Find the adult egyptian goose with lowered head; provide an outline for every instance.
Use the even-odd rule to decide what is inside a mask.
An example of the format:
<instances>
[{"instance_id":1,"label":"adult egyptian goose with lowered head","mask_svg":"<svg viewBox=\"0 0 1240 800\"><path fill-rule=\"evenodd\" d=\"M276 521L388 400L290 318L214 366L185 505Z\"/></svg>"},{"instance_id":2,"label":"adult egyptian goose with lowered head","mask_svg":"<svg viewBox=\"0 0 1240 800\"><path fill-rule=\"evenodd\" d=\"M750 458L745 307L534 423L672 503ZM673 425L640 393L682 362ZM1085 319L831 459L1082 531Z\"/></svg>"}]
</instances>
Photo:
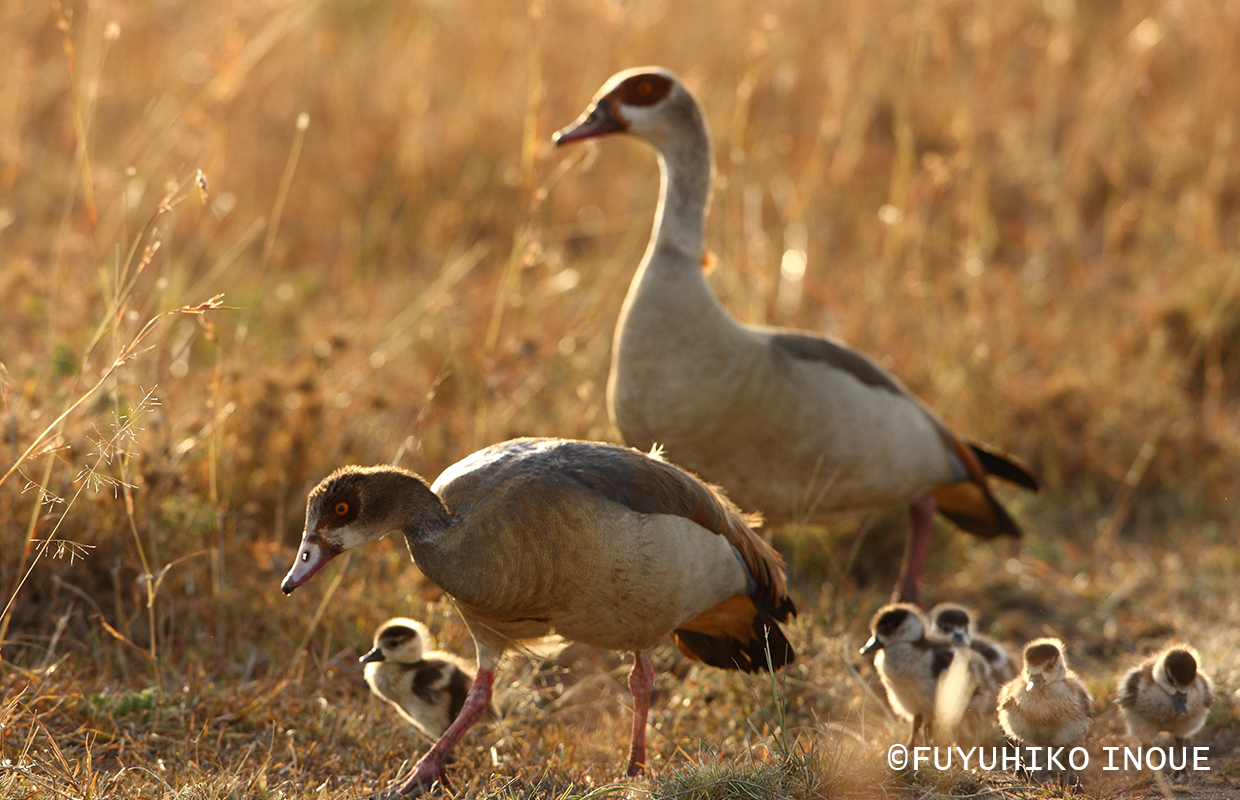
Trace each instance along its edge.
<instances>
[{"instance_id":1,"label":"adult egyptian goose with lowered head","mask_svg":"<svg viewBox=\"0 0 1240 800\"><path fill-rule=\"evenodd\" d=\"M1201 730L1214 699L1213 681L1199 667L1199 657L1194 649L1185 645L1173 645L1140 663L1121 678L1118 702L1131 736L1141 742L1152 740L1161 730L1171 734L1177 747L1183 747L1186 740Z\"/></svg>"},{"instance_id":2,"label":"adult egyptian goose with lowered head","mask_svg":"<svg viewBox=\"0 0 1240 800\"><path fill-rule=\"evenodd\" d=\"M713 176L712 144L699 102L674 75L663 68L651 67L621 71L604 84L585 114L554 136L558 146L611 133L629 133L650 143L658 153L663 183L652 238L625 300L615 334L608 390L609 410L626 443L644 449L659 444L675 462L725 488L742 507L760 510L770 522L827 521L841 513L911 503L912 527L895 599L917 601L916 580L924 560L935 510L966 530L984 538L1020 534L1019 528L991 494L986 477L992 474L1036 491L1040 484L1028 468L959 438L895 378L864 355L830 339L811 333L741 325L723 309L703 278L705 213Z\"/></svg>"},{"instance_id":3,"label":"adult egyptian goose with lowered head","mask_svg":"<svg viewBox=\"0 0 1240 800\"><path fill-rule=\"evenodd\" d=\"M487 447L450 467L430 486L415 474L396 467L346 467L326 478L309 496L303 543L281 589L289 594L341 552L399 530L421 572L452 597L476 640L478 672L459 715L408 776L381 797L416 796L443 778L450 751L490 704L495 669L504 652L518 643L557 634L570 641L635 654L629 682L635 713L627 774L644 772L646 724L654 672L646 651L668 633L687 657L715 666L753 672L790 663L795 655L777 623L796 613L786 589L782 560L722 494L656 455L607 444L554 439L519 439Z\"/></svg>"},{"instance_id":4,"label":"adult egyptian goose with lowered head","mask_svg":"<svg viewBox=\"0 0 1240 800\"><path fill-rule=\"evenodd\" d=\"M374 648L359 659L364 665L364 677L374 694L394 706L400 715L430 738L437 740L459 714L474 678L474 670L451 653L424 649L432 642L424 624L408 618L396 617L384 622L374 634Z\"/></svg>"}]
</instances>

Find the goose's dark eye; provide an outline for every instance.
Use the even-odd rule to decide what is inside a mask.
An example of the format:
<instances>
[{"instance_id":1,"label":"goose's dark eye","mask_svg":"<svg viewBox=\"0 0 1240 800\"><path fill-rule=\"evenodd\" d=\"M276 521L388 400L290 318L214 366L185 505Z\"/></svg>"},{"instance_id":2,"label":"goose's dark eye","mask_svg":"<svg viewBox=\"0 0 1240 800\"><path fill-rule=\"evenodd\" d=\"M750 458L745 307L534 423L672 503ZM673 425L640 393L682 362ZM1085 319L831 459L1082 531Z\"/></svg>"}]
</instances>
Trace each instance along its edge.
<instances>
[{"instance_id":1,"label":"goose's dark eye","mask_svg":"<svg viewBox=\"0 0 1240 800\"><path fill-rule=\"evenodd\" d=\"M346 502L339 502L334 506L334 511L337 516L345 516L349 511L349 504Z\"/></svg>"},{"instance_id":2,"label":"goose's dark eye","mask_svg":"<svg viewBox=\"0 0 1240 800\"><path fill-rule=\"evenodd\" d=\"M641 97L647 97L651 95L654 89L652 83L649 81L642 81L636 86L637 94Z\"/></svg>"}]
</instances>

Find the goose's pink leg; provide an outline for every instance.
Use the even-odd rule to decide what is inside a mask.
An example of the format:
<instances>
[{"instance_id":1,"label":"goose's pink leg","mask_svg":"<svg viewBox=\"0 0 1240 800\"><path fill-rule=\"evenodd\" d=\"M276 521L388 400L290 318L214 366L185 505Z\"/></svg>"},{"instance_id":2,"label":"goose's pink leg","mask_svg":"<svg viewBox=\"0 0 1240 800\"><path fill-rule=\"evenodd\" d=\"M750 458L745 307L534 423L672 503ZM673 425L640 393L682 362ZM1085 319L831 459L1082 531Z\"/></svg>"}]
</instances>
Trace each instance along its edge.
<instances>
[{"instance_id":1,"label":"goose's pink leg","mask_svg":"<svg viewBox=\"0 0 1240 800\"><path fill-rule=\"evenodd\" d=\"M480 668L468 693L460 713L425 755L419 760L409 775L397 784L372 796L371 800L391 800L418 796L430 789L436 781L444 782L446 772L446 766L452 750L467 730L485 714L491 702L494 676L493 670Z\"/></svg>"},{"instance_id":2,"label":"goose's pink leg","mask_svg":"<svg viewBox=\"0 0 1240 800\"><path fill-rule=\"evenodd\" d=\"M913 502L910 507L911 524L909 537L893 601L920 604L917 583L927 555L937 504L932 495L927 493Z\"/></svg>"},{"instance_id":3,"label":"goose's pink leg","mask_svg":"<svg viewBox=\"0 0 1240 800\"><path fill-rule=\"evenodd\" d=\"M628 777L642 775L645 771L646 731L649 707L652 696L654 669L647 655L642 652L635 652L633 666L629 675L628 681L633 700L634 716L630 757L627 773Z\"/></svg>"}]
</instances>

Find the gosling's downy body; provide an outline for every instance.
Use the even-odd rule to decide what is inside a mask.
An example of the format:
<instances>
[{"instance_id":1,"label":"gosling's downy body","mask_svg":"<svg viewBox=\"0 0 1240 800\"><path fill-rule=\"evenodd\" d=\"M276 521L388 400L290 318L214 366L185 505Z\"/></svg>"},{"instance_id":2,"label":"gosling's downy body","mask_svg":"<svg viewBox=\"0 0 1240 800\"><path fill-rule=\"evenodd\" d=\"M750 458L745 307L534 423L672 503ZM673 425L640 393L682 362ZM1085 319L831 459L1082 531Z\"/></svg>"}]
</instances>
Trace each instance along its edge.
<instances>
[{"instance_id":1,"label":"gosling's downy body","mask_svg":"<svg viewBox=\"0 0 1240 800\"><path fill-rule=\"evenodd\" d=\"M913 524L894 599L914 602L935 511L981 538L1021 534L1017 525L991 494L987 475L995 475L1036 491L1040 482L1026 467L955 436L939 417L874 361L838 342L813 333L742 325L724 310L703 278L705 214L713 177L712 143L700 104L674 74L660 67L621 71L606 82L582 117L554 136L559 145L618 132L634 135L656 148L663 183L651 240L624 302L615 333L607 396L610 414L627 444L644 449L659 445L679 464L721 486L744 508L761 511L769 522L828 522L843 514L907 503Z\"/></svg>"},{"instance_id":2,"label":"gosling's downy body","mask_svg":"<svg viewBox=\"0 0 1240 800\"><path fill-rule=\"evenodd\" d=\"M1202 728L1214 700L1214 689L1210 677L1199 669L1200 660L1196 650L1186 645L1172 645L1129 670L1120 680L1118 702L1131 736L1141 742L1151 741L1161 732L1169 733L1179 748Z\"/></svg>"},{"instance_id":3,"label":"gosling's downy body","mask_svg":"<svg viewBox=\"0 0 1240 800\"><path fill-rule=\"evenodd\" d=\"M952 603L940 603L933 607L928 615L934 632L949 639L955 646L968 647L974 650L986 660L995 679L1002 685L1015 678L1019 670L1005 647L992 639L976 632L972 613L963 606Z\"/></svg>"},{"instance_id":4,"label":"gosling's downy body","mask_svg":"<svg viewBox=\"0 0 1240 800\"><path fill-rule=\"evenodd\" d=\"M860 650L862 654L875 652L874 665L886 690L889 703L898 715L910 721L911 729L908 745L912 747L920 730L924 727L928 739L933 740L934 734L937 689L940 676L950 667L954 658L954 647L945 639L928 633L924 614L914 605L906 603L892 603L879 608L871 622L872 636Z\"/></svg>"},{"instance_id":5,"label":"gosling's downy body","mask_svg":"<svg viewBox=\"0 0 1240 800\"><path fill-rule=\"evenodd\" d=\"M654 671L645 651L669 633L686 657L726 669L758 671L791 663L794 654L778 624L796 612L786 590L782 560L723 496L688 473L654 456L615 445L554 439L518 439L488 447L447 468L431 486L411 472L394 467L345 467L322 481L309 497L305 532L297 558L282 587L289 594L339 553L399 530L421 572L452 597L470 629L477 648L477 674L459 715L408 776L381 797L414 796L443 779L451 749L489 707L496 665L506 650L522 642L557 634L567 640L635 654L629 682L635 714L627 773L640 775L645 765L645 731Z\"/></svg>"},{"instance_id":6,"label":"gosling's downy body","mask_svg":"<svg viewBox=\"0 0 1240 800\"><path fill-rule=\"evenodd\" d=\"M947 670L940 675L936 691L935 720L936 729L945 740L967 747L993 744L1000 738L996 712L999 692L1001 685L984 656L969 646L954 646L954 658Z\"/></svg>"},{"instance_id":7,"label":"gosling's downy body","mask_svg":"<svg viewBox=\"0 0 1240 800\"><path fill-rule=\"evenodd\" d=\"M1020 745L1046 747L1073 747L1083 744L1092 723L1091 697L1077 676L1067 666L1062 641L1051 637L1031 641L1024 649L1022 674L1002 687L999 698L999 721L1005 732Z\"/></svg>"},{"instance_id":8,"label":"gosling's downy body","mask_svg":"<svg viewBox=\"0 0 1240 800\"><path fill-rule=\"evenodd\" d=\"M397 617L388 620L379 627L374 636L374 648L359 659L364 665L364 676L373 693L394 706L400 715L430 738L438 739L460 713L475 675L474 670L462 660L449 653L424 649L434 645L424 625L412 619Z\"/></svg>"}]
</instances>

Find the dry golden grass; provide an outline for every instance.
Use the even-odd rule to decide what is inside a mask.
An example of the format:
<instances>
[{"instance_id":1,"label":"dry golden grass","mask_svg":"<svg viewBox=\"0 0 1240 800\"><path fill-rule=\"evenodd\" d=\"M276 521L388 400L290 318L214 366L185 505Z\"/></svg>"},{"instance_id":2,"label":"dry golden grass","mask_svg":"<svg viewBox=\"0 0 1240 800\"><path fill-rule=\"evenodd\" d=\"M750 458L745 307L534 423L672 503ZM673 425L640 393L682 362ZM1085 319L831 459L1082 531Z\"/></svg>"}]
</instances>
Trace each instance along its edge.
<instances>
[{"instance_id":1,"label":"dry golden grass","mask_svg":"<svg viewBox=\"0 0 1240 800\"><path fill-rule=\"evenodd\" d=\"M1240 11L1235 4L1006 0L681 4L637 2L64 2L0 5L0 565L0 796L37 798L344 797L382 787L425 745L367 696L356 661L377 622L396 612L426 619L444 646L468 653L469 637L446 599L419 578L395 542L349 557L290 600L277 590L296 543L306 490L340 463L398 461L430 476L480 446L521 434L615 439L602 404L612 325L648 235L657 182L649 148L618 141L556 153L547 141L617 68L657 62L680 72L709 109L720 176L709 223L716 291L738 318L825 330L878 357L963 432L1018 454L1046 477L1046 494L1009 499L1029 533L1023 545L975 546L944 529L926 584L929 598L972 601L1004 641L1059 634L1100 702L1099 744L1123 741L1109 696L1118 670L1175 635L1191 639L1211 667L1223 697L1203 737L1214 769L1192 785L1198 796L1237 797L1240 572L1240 82ZM801 661L775 684L687 667L663 651L651 740L654 780L616 784L628 728L623 661L575 649L542 670L518 659L501 678L504 720L468 735L451 772L457 797L1057 796L995 775L892 773L882 761L884 745L904 735L857 651L869 616L890 587L903 519L884 515L829 531L775 533L794 565ZM1161 796L1149 778L1087 774L1085 796ZM808 253L803 283L780 278L785 250Z\"/></svg>"}]
</instances>

